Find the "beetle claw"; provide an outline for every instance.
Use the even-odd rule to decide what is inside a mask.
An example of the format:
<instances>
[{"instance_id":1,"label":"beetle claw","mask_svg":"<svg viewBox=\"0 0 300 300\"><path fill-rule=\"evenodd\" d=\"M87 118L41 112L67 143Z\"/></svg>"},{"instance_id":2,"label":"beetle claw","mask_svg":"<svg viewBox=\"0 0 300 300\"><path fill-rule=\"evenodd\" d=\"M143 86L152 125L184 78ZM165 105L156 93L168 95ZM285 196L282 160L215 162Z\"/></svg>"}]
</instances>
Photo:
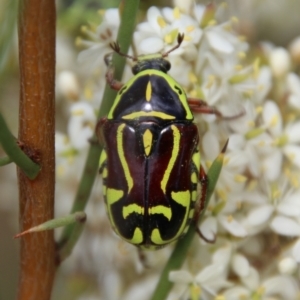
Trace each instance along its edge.
<instances>
[{"instance_id":1,"label":"beetle claw","mask_svg":"<svg viewBox=\"0 0 300 300\"><path fill-rule=\"evenodd\" d=\"M120 53L120 46L118 42L113 42L109 44L111 45L110 46L115 52Z\"/></svg>"},{"instance_id":2,"label":"beetle claw","mask_svg":"<svg viewBox=\"0 0 300 300\"><path fill-rule=\"evenodd\" d=\"M213 237L214 235L213 239L209 239L204 236L199 228L197 226L196 231L201 239L202 239L206 242L211 244L215 243L216 239L216 236L213 232Z\"/></svg>"}]
</instances>

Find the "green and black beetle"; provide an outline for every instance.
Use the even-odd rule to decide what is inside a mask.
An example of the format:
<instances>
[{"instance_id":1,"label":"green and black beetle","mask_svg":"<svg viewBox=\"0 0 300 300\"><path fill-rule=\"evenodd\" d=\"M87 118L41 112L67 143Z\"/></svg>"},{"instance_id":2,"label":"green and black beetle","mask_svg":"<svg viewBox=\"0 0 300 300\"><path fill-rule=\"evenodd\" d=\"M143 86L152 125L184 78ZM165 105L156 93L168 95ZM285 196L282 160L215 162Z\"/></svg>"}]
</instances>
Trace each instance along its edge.
<instances>
[{"instance_id":1,"label":"green and black beetle","mask_svg":"<svg viewBox=\"0 0 300 300\"><path fill-rule=\"evenodd\" d=\"M199 136L197 127L193 122L193 111L221 115L218 111L208 106L201 100L187 98L184 90L172 77L167 74L171 66L165 58L169 53L179 47L184 38L184 34L178 34L177 45L166 53L147 56L133 57L120 52L120 47L116 43L111 45L114 51L137 62L132 69L134 75L125 85L115 80L110 68L107 74L107 81L113 89L118 90L114 103L107 117L100 120L98 126L98 135L104 146L100 160L100 169L102 173L104 186L104 194L108 215L114 230L122 238L132 244L147 249L156 249L164 246L176 240L186 233L192 220L196 221L204 207L207 185L207 177L200 163L200 153L198 149ZM198 182L201 187L199 191Z\"/></svg>"}]
</instances>

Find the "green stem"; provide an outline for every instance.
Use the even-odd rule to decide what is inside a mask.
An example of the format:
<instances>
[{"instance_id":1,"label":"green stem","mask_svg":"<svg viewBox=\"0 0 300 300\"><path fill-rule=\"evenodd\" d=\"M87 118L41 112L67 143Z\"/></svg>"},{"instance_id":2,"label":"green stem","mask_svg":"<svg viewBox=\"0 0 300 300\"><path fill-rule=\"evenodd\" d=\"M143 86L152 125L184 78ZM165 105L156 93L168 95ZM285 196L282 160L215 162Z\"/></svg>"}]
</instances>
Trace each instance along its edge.
<instances>
[{"instance_id":1,"label":"green stem","mask_svg":"<svg viewBox=\"0 0 300 300\"><path fill-rule=\"evenodd\" d=\"M78 211L83 211L89 198L94 181L99 168L98 163L101 151L101 147L95 144L91 144L82 176L72 209L71 213ZM123 52L127 52L131 42L131 38L134 30L139 4L139 0L123 0L124 6L123 10L121 13L121 22L117 39ZM106 85L101 106L99 111L98 120L107 115L113 103L116 93L115 91L111 90L109 86ZM125 65L126 60L124 58L114 54L113 57L112 63L115 68L114 77L119 80L121 79ZM65 227L59 242L59 247L62 248L71 236L77 224L72 224L66 227ZM95 133L91 140L97 140Z\"/></svg>"},{"instance_id":2,"label":"green stem","mask_svg":"<svg viewBox=\"0 0 300 300\"><path fill-rule=\"evenodd\" d=\"M0 80L1 83L5 78L4 70L5 71L11 61L9 58L13 52L12 48L15 35L14 34L16 28L16 24L18 7L18 0L9 0L2 2L2 7L4 10L1 15L2 19L0 21L1 25L0 30Z\"/></svg>"},{"instance_id":3,"label":"green stem","mask_svg":"<svg viewBox=\"0 0 300 300\"><path fill-rule=\"evenodd\" d=\"M40 166L33 162L19 147L16 142L16 140L9 130L1 113L0 114L0 145L1 143L4 150L11 160L16 163L17 166L25 173L28 178L33 179L37 176L40 170Z\"/></svg>"}]
</instances>

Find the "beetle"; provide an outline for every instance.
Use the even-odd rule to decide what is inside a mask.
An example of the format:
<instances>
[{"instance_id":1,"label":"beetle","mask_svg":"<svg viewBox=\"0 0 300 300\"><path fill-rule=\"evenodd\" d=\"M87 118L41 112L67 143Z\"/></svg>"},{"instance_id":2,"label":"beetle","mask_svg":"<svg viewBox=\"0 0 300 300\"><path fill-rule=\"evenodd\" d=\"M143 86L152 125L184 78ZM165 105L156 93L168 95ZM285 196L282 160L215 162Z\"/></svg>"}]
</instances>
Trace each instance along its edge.
<instances>
[{"instance_id":1,"label":"beetle","mask_svg":"<svg viewBox=\"0 0 300 300\"><path fill-rule=\"evenodd\" d=\"M113 229L124 240L143 249L158 249L177 240L186 233L192 221L197 222L205 203L208 180L200 161L200 153L198 149L199 135L192 112L211 113L221 117L221 113L214 108L206 105L203 101L187 97L182 87L167 73L171 67L170 62L164 58L180 46L184 38L184 34L179 34L177 38L177 45L163 54L157 54L135 57L122 53L117 43L111 44L112 49L120 55L131 59L136 62L132 68L133 76L125 85L113 78L113 68L108 68L106 78L110 87L118 91L112 107L106 118L101 119L97 126L97 132L98 138L104 145L100 158L100 169L103 179L103 192L108 215Z\"/></svg>"}]
</instances>

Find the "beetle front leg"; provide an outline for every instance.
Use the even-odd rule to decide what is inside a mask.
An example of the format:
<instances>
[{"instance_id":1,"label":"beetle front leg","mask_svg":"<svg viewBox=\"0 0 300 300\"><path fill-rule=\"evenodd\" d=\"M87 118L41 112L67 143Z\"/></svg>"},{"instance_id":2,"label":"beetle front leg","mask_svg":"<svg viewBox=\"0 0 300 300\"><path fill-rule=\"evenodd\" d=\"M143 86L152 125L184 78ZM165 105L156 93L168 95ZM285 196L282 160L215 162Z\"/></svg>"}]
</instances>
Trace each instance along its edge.
<instances>
[{"instance_id":1,"label":"beetle front leg","mask_svg":"<svg viewBox=\"0 0 300 300\"><path fill-rule=\"evenodd\" d=\"M188 103L192 111L196 113L211 114L213 114L220 118L227 120L232 120L242 116L245 114L245 111L243 110L239 113L232 116L224 116L218 109L213 106L210 106L203 100L195 98L188 98Z\"/></svg>"},{"instance_id":2,"label":"beetle front leg","mask_svg":"<svg viewBox=\"0 0 300 300\"><path fill-rule=\"evenodd\" d=\"M106 74L106 79L107 85L108 83L110 87L115 90L118 91L122 88L123 84L123 83L115 79L114 78L114 69L113 67L109 67Z\"/></svg>"},{"instance_id":3,"label":"beetle front leg","mask_svg":"<svg viewBox=\"0 0 300 300\"><path fill-rule=\"evenodd\" d=\"M212 106L210 106L203 100L195 98L188 98L188 103L193 112L197 113L210 114L214 114L219 117L223 117L222 113Z\"/></svg>"},{"instance_id":4,"label":"beetle front leg","mask_svg":"<svg viewBox=\"0 0 300 300\"><path fill-rule=\"evenodd\" d=\"M104 61L106 65L108 68L106 74L106 80L107 84L109 84L112 89L117 90L117 91L121 89L123 85L123 83L115 79L114 78L114 68L111 64L111 59L112 53L109 53L104 56Z\"/></svg>"}]
</instances>

